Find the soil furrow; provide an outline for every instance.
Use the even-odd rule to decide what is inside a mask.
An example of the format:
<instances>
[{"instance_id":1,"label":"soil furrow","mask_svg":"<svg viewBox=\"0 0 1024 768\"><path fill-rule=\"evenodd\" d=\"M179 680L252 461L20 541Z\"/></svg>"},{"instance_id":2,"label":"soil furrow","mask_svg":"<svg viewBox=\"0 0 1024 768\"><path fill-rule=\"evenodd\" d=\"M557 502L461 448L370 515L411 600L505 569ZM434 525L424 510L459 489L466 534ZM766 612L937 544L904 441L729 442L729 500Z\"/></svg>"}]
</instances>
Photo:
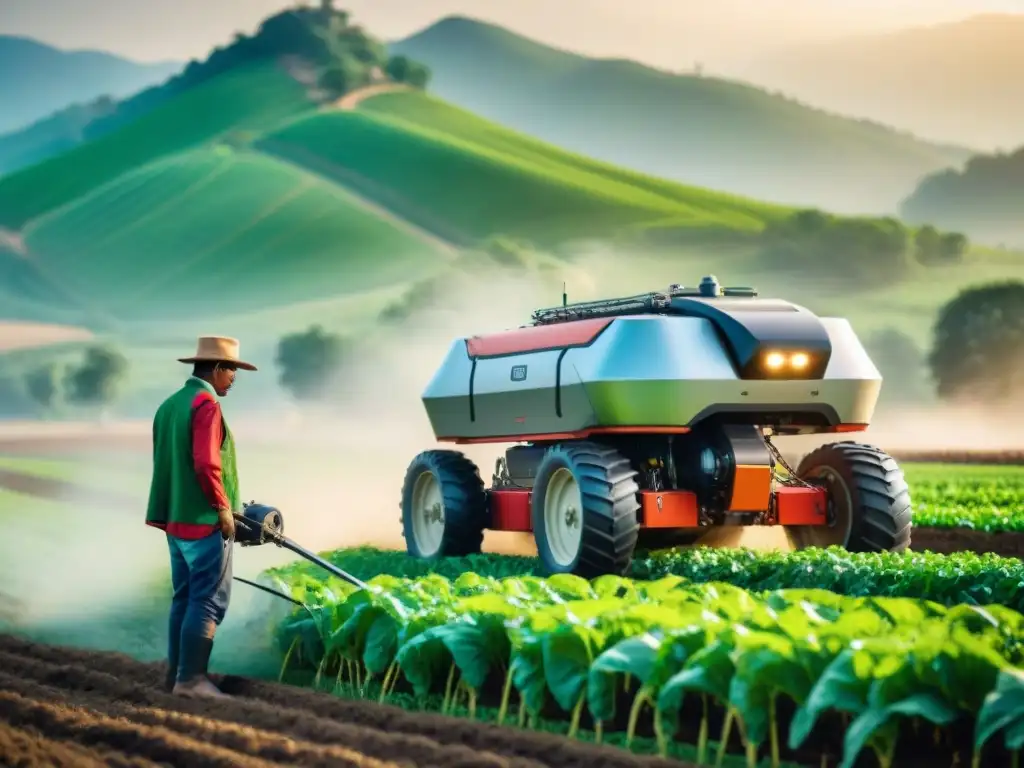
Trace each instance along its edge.
<instances>
[{"instance_id":1,"label":"soil furrow","mask_svg":"<svg viewBox=\"0 0 1024 768\"><path fill-rule=\"evenodd\" d=\"M159 764L111 750L91 749L80 745L58 741L47 737L32 729L19 729L0 721L0 765L12 768L158 768Z\"/></svg>"},{"instance_id":2,"label":"soil furrow","mask_svg":"<svg viewBox=\"0 0 1024 768\"><path fill-rule=\"evenodd\" d=\"M356 742L360 752L385 760L387 756L371 749L373 731L391 738L402 737L409 739L409 752L424 762L433 763L426 751L445 746L463 749L466 758L485 759L481 751L518 759L505 763L519 767L543 765L588 768L652 768L673 766L680 768L681 762L631 754L618 748L575 742L556 735L521 730L428 713L411 713L396 707L342 699L318 692L238 678L224 678L222 687L239 698L227 705L216 703L212 711L220 719L230 719L312 741L343 742L343 738L327 734L326 728L367 728L367 742ZM0 635L0 652L56 664L87 667L74 673L101 674L127 682L121 701L165 708L168 694L162 693L163 672L159 664L143 664L121 654L95 652L38 645L19 638ZM201 715L205 712L191 707L208 706L206 702L179 702L175 696L171 708ZM254 722L260 711L273 716L273 723ZM457 764L455 753L438 764L449 766ZM3 667L17 663L17 659L2 659Z\"/></svg>"},{"instance_id":3,"label":"soil furrow","mask_svg":"<svg viewBox=\"0 0 1024 768\"><path fill-rule=\"evenodd\" d=\"M505 758L459 746L443 747L423 737L384 733L370 729L313 717L309 713L272 706L263 702L239 700L214 702L173 696L101 671L84 669L80 666L61 664L0 652L0 669L14 669L19 677L3 672L0 677L3 687L36 698L39 686L44 685L95 711L123 716L133 721L165 726L189 734L200 734L208 741L264 759L289 760L301 758L301 764L360 765L369 768L402 762L422 766L458 766L462 768L547 768L543 764ZM189 728L153 719L174 720L168 709L203 722ZM238 739L239 724L248 729L259 729L269 741ZM359 761L344 763L340 761L355 758L357 744ZM344 745L334 753L326 745ZM136 713L159 711L163 714L153 716Z\"/></svg>"},{"instance_id":4,"label":"soil furrow","mask_svg":"<svg viewBox=\"0 0 1024 768\"><path fill-rule=\"evenodd\" d=\"M31 679L0 673L0 685L4 690L40 702L60 703L65 701L104 716L126 719L133 723L166 728L220 747L261 759L307 766L337 766L341 768L398 768L400 763L371 759L347 747L314 745L296 741L286 736L248 725L217 721L194 714L137 706L89 691L64 689L38 681L37 675L47 676L44 663L37 663ZM66 673L68 669L51 668L51 677ZM20 658L19 672L26 673L28 661Z\"/></svg>"},{"instance_id":5,"label":"soil furrow","mask_svg":"<svg viewBox=\"0 0 1024 768\"><path fill-rule=\"evenodd\" d=\"M187 765L191 768L264 768L274 763L245 756L186 737L165 728L146 726L100 715L82 708L35 701L11 692L0 690L0 719L20 728L33 728L52 737L69 740L89 746L98 746L144 757L160 763Z\"/></svg>"}]
</instances>

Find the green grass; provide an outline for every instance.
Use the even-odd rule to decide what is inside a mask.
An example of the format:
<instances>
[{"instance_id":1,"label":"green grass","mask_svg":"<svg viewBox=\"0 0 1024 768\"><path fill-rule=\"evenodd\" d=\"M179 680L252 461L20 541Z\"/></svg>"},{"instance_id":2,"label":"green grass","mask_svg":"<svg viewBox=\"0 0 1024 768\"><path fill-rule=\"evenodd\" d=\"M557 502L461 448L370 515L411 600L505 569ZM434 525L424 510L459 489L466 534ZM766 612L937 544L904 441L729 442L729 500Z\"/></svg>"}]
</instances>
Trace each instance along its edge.
<instances>
[{"instance_id":1,"label":"green grass","mask_svg":"<svg viewBox=\"0 0 1024 768\"><path fill-rule=\"evenodd\" d=\"M438 267L438 252L360 206L342 189L290 165L251 152L221 148L192 150L145 166L80 199L57 214L37 221L26 240L36 264L63 290L119 318L180 315L182 311L222 315L243 310L353 294L432 274Z\"/></svg>"},{"instance_id":2,"label":"green grass","mask_svg":"<svg viewBox=\"0 0 1024 768\"><path fill-rule=\"evenodd\" d=\"M422 93L396 93L369 98L358 111L325 113L301 118L268 135L258 146L329 174L339 166L347 170L337 178L361 186L363 194L376 196L418 223L472 240L498 233L526 237L545 246L569 239L611 237L626 229L667 223L715 232L757 233L767 219L782 214L784 209L630 173L546 145L490 123Z\"/></svg>"},{"instance_id":3,"label":"green grass","mask_svg":"<svg viewBox=\"0 0 1024 768\"><path fill-rule=\"evenodd\" d=\"M274 65L267 64L235 70L191 90L154 110L123 129L39 164L0 179L0 226L17 230L41 215L67 204L112 181L122 174L166 156L189 149L231 133L259 132L310 107L303 87Z\"/></svg>"}]
</instances>

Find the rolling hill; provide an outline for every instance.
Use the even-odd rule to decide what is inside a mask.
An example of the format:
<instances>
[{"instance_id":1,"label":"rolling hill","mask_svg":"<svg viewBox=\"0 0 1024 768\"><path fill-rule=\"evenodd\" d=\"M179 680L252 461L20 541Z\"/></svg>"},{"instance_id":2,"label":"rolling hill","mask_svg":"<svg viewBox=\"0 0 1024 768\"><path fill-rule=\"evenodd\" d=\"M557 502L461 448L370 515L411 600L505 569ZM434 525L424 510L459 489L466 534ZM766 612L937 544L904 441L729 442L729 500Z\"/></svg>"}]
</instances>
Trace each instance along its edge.
<instances>
[{"instance_id":1,"label":"rolling hill","mask_svg":"<svg viewBox=\"0 0 1024 768\"><path fill-rule=\"evenodd\" d=\"M653 226L728 236L759 232L766 221L786 214L782 208L649 177L574 154L519 134L423 93L389 93L366 100L358 111L333 111L305 116L255 142L258 148L289 159L359 190L424 228L456 242L471 244L498 233L527 239L549 248L576 239L602 239Z\"/></svg>"},{"instance_id":2,"label":"rolling hill","mask_svg":"<svg viewBox=\"0 0 1024 768\"><path fill-rule=\"evenodd\" d=\"M0 104L5 105L0 112L0 135L16 130L76 103L86 103L105 95L120 98L166 79L182 68L182 64L175 62L142 64L103 52L93 51L64 51L28 38L0 35Z\"/></svg>"},{"instance_id":3,"label":"rolling hill","mask_svg":"<svg viewBox=\"0 0 1024 768\"><path fill-rule=\"evenodd\" d=\"M594 59L540 44L496 26L464 17L450 17L391 45L389 49L426 63L432 70L431 90L441 97L491 119L560 146L616 164L692 184L779 203L821 207L841 213L890 213L924 175L964 162L972 153L966 148L930 144L880 125L826 113L751 86L697 75L679 75L652 69L631 61Z\"/></svg>"},{"instance_id":4,"label":"rolling hill","mask_svg":"<svg viewBox=\"0 0 1024 768\"><path fill-rule=\"evenodd\" d=\"M956 22L911 28L886 34L848 36L825 44L785 48L771 55L760 56L745 69L747 79L782 90L827 108L882 121L933 139L961 143L987 150L1020 146L1024 136L1024 14L984 14Z\"/></svg>"},{"instance_id":5,"label":"rolling hill","mask_svg":"<svg viewBox=\"0 0 1024 768\"><path fill-rule=\"evenodd\" d=\"M904 202L901 211L903 217L912 222L930 222L966 233L975 240L1024 250L1024 146L1013 153L977 156L971 159L962 172L951 171L928 176Z\"/></svg>"}]
</instances>

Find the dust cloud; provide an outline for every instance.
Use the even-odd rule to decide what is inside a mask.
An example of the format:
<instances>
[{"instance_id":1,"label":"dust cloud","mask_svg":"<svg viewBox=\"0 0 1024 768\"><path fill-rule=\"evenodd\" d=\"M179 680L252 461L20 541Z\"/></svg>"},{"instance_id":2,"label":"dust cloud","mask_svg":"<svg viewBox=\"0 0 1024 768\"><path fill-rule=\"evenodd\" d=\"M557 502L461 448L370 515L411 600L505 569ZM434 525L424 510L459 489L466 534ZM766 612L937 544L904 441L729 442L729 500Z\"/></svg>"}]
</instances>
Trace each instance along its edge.
<instances>
[{"instance_id":1,"label":"dust cloud","mask_svg":"<svg viewBox=\"0 0 1024 768\"><path fill-rule=\"evenodd\" d=\"M578 295L594 289L590 271L595 270L596 258L559 269L538 269L524 275L497 266L481 265L469 272L452 276L430 307L414 311L406 320L376 329L366 341L366 350L335 384L330 407L299 409L282 405L238 422L240 470L244 493L282 509L287 536L315 551L363 545L395 549L405 549L400 520L400 495L407 466L419 452L435 448L457 448L477 463L484 481L489 483L496 462L506 445L458 446L437 443L422 405L421 394L456 339L470 334L494 332L527 324L534 309L561 303L562 281L571 282ZM484 551L525 554L537 552L530 535L487 532ZM270 424L286 424L286 436L278 447L262 438Z\"/></svg>"}]
</instances>

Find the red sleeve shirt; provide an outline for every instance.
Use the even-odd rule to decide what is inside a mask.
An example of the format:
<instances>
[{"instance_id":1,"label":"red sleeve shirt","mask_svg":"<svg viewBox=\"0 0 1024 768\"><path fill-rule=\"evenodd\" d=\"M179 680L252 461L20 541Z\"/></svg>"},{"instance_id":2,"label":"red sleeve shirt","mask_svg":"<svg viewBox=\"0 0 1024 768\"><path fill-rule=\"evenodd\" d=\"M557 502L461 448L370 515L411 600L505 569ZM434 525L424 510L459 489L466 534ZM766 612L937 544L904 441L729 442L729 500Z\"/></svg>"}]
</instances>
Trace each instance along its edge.
<instances>
[{"instance_id":1,"label":"red sleeve shirt","mask_svg":"<svg viewBox=\"0 0 1024 768\"><path fill-rule=\"evenodd\" d=\"M215 509L230 509L230 504L223 486L221 457L220 453L224 437L223 424L219 403L210 395L205 392L199 395L193 403L192 438L193 463L198 481L211 506Z\"/></svg>"}]
</instances>

